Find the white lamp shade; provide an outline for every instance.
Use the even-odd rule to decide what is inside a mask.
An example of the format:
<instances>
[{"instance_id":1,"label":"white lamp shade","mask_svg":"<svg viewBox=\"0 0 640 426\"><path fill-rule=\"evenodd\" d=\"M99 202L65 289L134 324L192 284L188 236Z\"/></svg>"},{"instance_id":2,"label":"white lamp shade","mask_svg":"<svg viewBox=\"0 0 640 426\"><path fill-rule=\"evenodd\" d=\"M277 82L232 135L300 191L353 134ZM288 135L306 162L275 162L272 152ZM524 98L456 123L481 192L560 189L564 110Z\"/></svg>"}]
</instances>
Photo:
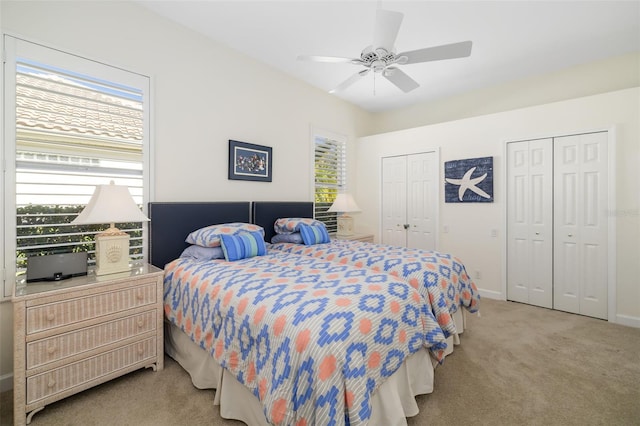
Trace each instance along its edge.
<instances>
[{"instance_id":1,"label":"white lamp shade","mask_svg":"<svg viewBox=\"0 0 640 426\"><path fill-rule=\"evenodd\" d=\"M357 212L361 211L351 195L346 193L341 193L337 195L337 196L333 204L327 211L330 212L346 213L351 212Z\"/></svg>"},{"instance_id":2,"label":"white lamp shade","mask_svg":"<svg viewBox=\"0 0 640 426\"><path fill-rule=\"evenodd\" d=\"M85 208L71 223L81 225L87 224L118 223L150 221L136 204L126 186L116 185L112 182L108 185L98 185L88 204Z\"/></svg>"}]
</instances>

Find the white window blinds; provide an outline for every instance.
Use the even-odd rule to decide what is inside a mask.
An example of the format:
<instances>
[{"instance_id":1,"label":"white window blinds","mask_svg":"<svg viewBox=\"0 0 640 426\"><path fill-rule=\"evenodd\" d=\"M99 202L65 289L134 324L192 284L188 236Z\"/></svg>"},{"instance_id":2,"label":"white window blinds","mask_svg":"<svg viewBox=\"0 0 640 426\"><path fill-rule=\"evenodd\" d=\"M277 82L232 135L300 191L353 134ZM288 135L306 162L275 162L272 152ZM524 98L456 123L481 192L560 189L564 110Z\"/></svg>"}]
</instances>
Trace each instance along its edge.
<instances>
[{"instance_id":1,"label":"white window blinds","mask_svg":"<svg viewBox=\"0 0 640 426\"><path fill-rule=\"evenodd\" d=\"M327 227L329 232L336 232L337 228L336 217L336 213L331 213L327 212L335 199L337 194L346 188L346 142L322 136L314 136L315 194L315 209L314 214L316 219L322 221Z\"/></svg>"},{"instance_id":2,"label":"white window blinds","mask_svg":"<svg viewBox=\"0 0 640 426\"><path fill-rule=\"evenodd\" d=\"M93 243L95 233L109 225L72 226L68 225L88 202L97 184L108 184L112 179L116 184L128 186L135 201L142 206L146 196L148 144L147 130L148 78L133 74L135 80L141 80L140 87L120 83L74 70L72 65L80 59L74 56L68 68L48 63L43 59L21 56L18 48L12 62L14 83L15 163L15 261L17 274L24 270L27 256L78 251L88 251L92 262L95 249ZM130 223L118 228L131 233L131 256L142 258L145 238L142 223ZM95 67L110 69L106 65L91 63ZM127 72L118 69L116 75Z\"/></svg>"}]
</instances>

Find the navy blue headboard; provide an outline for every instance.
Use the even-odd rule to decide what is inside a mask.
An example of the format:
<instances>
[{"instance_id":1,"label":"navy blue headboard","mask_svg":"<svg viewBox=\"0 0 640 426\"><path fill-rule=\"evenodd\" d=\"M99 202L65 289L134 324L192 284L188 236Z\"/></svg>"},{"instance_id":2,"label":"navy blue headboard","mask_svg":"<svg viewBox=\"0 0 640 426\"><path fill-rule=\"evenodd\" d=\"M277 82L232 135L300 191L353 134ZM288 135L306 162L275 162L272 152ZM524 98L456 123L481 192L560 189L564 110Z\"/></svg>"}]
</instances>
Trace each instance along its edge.
<instances>
[{"instance_id":1,"label":"navy blue headboard","mask_svg":"<svg viewBox=\"0 0 640 426\"><path fill-rule=\"evenodd\" d=\"M177 258L188 245L185 240L188 234L193 231L209 225L234 222L250 223L250 215L251 211L249 202L151 202L148 209L150 221L149 228L149 263L161 268L171 261Z\"/></svg>"},{"instance_id":2,"label":"navy blue headboard","mask_svg":"<svg viewBox=\"0 0 640 426\"><path fill-rule=\"evenodd\" d=\"M263 227L265 232L265 241L270 242L275 233L273 225L278 218L294 217L305 218L314 218L314 202L265 202L261 201L252 203L252 211L253 223Z\"/></svg>"}]
</instances>

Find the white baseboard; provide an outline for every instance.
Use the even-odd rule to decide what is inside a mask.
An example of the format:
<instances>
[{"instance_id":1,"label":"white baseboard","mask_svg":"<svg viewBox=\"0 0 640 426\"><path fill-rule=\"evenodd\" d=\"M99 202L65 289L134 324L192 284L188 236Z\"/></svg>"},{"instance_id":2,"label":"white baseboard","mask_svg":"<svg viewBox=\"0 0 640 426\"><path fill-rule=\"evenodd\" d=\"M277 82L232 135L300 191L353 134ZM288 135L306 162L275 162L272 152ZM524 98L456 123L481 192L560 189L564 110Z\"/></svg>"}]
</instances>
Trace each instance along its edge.
<instances>
[{"instance_id":1,"label":"white baseboard","mask_svg":"<svg viewBox=\"0 0 640 426\"><path fill-rule=\"evenodd\" d=\"M12 389L13 387L13 373L9 373L4 375L0 376L0 392L4 392Z\"/></svg>"},{"instance_id":2,"label":"white baseboard","mask_svg":"<svg viewBox=\"0 0 640 426\"><path fill-rule=\"evenodd\" d=\"M617 314L619 315L616 315L616 323L619 324L632 327L639 328L640 328L640 318L624 315Z\"/></svg>"},{"instance_id":3,"label":"white baseboard","mask_svg":"<svg viewBox=\"0 0 640 426\"><path fill-rule=\"evenodd\" d=\"M478 289L481 298L493 299L498 300L505 300L505 298L501 292L497 291L481 289Z\"/></svg>"},{"instance_id":4,"label":"white baseboard","mask_svg":"<svg viewBox=\"0 0 640 426\"><path fill-rule=\"evenodd\" d=\"M636 328L640 328L640 317L631 316L619 314L615 316L615 323ZM506 300L502 293L502 292L491 290L482 289L478 289L481 298L500 300ZM480 308L482 305L480 303Z\"/></svg>"}]
</instances>

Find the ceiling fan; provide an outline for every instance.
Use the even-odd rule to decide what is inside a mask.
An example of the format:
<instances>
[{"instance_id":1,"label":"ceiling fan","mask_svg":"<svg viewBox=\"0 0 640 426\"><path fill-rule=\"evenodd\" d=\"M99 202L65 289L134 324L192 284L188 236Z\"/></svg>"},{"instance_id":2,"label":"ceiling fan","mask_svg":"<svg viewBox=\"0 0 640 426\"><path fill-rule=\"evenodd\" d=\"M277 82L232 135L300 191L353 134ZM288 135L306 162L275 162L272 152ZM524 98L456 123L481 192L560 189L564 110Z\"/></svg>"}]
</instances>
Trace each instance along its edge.
<instances>
[{"instance_id":1,"label":"ceiling fan","mask_svg":"<svg viewBox=\"0 0 640 426\"><path fill-rule=\"evenodd\" d=\"M418 83L396 66L448 59L467 57L471 54L472 42L468 41L431 47L399 53L395 53L394 45L403 17L401 12L377 9L374 31L373 44L362 51L359 58L330 57L324 56L302 55L298 56L298 60L304 60L318 62L341 63L349 63L365 67L329 92L336 93L344 90L371 72L380 74L405 93L409 92L419 87Z\"/></svg>"}]
</instances>

